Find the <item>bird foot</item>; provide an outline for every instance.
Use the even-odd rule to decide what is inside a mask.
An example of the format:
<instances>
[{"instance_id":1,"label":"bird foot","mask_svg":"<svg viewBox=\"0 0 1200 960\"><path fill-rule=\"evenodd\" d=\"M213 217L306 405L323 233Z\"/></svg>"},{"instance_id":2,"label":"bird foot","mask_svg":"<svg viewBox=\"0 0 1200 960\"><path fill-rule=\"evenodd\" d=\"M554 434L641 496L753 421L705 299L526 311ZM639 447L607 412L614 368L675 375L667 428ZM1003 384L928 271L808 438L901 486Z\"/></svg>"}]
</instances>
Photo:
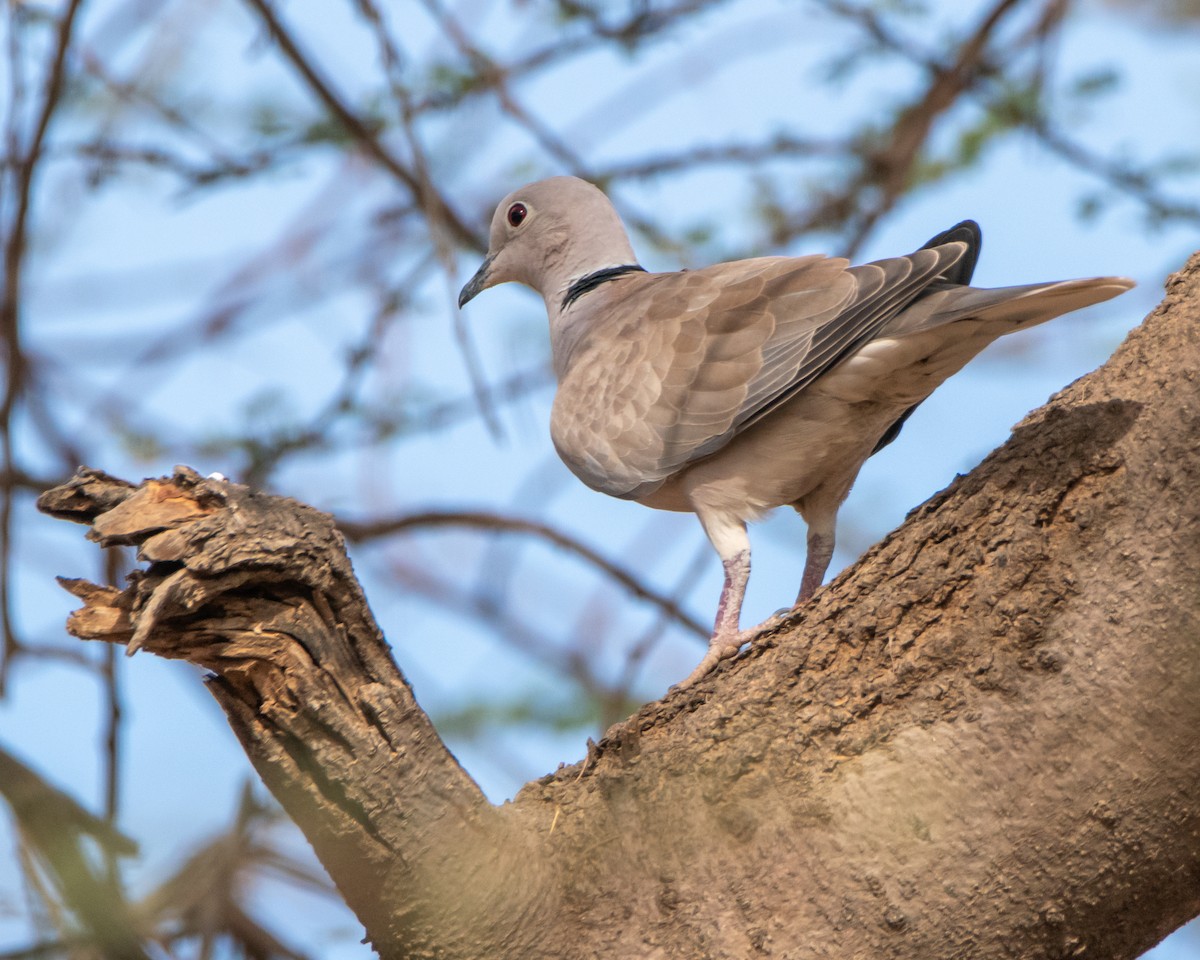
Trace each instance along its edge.
<instances>
[{"instance_id":1,"label":"bird foot","mask_svg":"<svg viewBox=\"0 0 1200 960\"><path fill-rule=\"evenodd\" d=\"M744 644L748 642L755 633L751 629L725 635L714 635L709 642L709 648L695 669L683 680L671 687L672 691L686 689L709 674L720 661L736 656Z\"/></svg>"}]
</instances>

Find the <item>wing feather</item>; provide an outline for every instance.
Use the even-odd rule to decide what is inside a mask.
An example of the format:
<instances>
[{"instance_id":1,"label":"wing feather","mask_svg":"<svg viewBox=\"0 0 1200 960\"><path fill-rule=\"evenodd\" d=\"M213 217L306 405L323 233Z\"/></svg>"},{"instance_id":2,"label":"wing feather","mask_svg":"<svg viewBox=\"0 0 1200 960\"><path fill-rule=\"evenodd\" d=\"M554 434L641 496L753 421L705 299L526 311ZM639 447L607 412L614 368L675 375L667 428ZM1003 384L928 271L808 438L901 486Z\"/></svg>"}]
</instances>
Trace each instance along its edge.
<instances>
[{"instance_id":1,"label":"wing feather","mask_svg":"<svg viewBox=\"0 0 1200 960\"><path fill-rule=\"evenodd\" d=\"M552 416L552 437L565 462L588 484L613 496L644 497L674 473L722 448L741 432L784 403L871 338L962 256L967 245L954 242L905 256L854 267L838 257L760 258L681 273L632 275L593 291L571 308L580 312L570 320L587 333L573 340L569 357L555 359L561 381Z\"/></svg>"}]
</instances>

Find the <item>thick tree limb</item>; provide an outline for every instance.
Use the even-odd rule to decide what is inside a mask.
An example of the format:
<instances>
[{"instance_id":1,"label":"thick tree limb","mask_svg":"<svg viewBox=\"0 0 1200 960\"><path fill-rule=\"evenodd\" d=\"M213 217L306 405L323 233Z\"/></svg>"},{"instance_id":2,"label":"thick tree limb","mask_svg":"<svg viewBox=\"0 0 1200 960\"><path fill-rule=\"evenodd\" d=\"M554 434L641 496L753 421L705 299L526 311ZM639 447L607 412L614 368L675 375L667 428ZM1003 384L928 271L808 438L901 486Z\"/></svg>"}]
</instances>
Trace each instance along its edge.
<instances>
[{"instance_id":1,"label":"thick tree limb","mask_svg":"<svg viewBox=\"0 0 1200 960\"><path fill-rule=\"evenodd\" d=\"M90 470L42 497L43 510L89 525L100 544L137 543L148 568L123 592L67 581L86 604L69 623L76 636L133 644L213 669L212 688L262 777L303 829L383 957L993 957L1133 957L1200 911L1200 451L1200 254L1169 283L1167 299L1101 370L1076 382L1020 424L1007 444L932 500L809 604L699 685L651 705L608 733L585 763L530 783L512 804L493 809L447 751L412 697L372 619L330 519L305 506L181 470L135 488Z\"/></svg>"},{"instance_id":2,"label":"thick tree limb","mask_svg":"<svg viewBox=\"0 0 1200 960\"><path fill-rule=\"evenodd\" d=\"M371 616L330 517L290 500L264 495L181 468L169 479L145 481L139 488L86 468L38 501L41 510L91 525L89 536L104 545L136 544L149 567L123 592L78 581L60 581L86 604L68 622L68 630L80 637L111 640L213 669L210 687L265 782L300 824L347 901L358 914L382 956L419 956L446 949L455 955L497 956L500 943L515 942L528 917L512 912L504 882L528 856L522 838L488 802L446 749L411 694ZM537 889L529 887L530 908L536 908Z\"/></svg>"}]
</instances>

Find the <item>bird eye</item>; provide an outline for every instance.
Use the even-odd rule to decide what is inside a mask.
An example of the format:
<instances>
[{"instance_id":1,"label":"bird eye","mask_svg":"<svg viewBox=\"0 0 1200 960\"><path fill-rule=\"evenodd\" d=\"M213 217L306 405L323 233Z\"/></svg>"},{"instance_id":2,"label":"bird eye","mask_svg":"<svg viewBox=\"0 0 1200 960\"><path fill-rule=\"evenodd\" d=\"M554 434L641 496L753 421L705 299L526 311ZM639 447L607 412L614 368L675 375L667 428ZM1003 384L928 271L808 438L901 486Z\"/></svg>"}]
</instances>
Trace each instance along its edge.
<instances>
[{"instance_id":1,"label":"bird eye","mask_svg":"<svg viewBox=\"0 0 1200 960\"><path fill-rule=\"evenodd\" d=\"M527 215L527 209L524 204L518 202L510 206L507 213L507 219L509 224L514 227L518 226L523 222Z\"/></svg>"}]
</instances>

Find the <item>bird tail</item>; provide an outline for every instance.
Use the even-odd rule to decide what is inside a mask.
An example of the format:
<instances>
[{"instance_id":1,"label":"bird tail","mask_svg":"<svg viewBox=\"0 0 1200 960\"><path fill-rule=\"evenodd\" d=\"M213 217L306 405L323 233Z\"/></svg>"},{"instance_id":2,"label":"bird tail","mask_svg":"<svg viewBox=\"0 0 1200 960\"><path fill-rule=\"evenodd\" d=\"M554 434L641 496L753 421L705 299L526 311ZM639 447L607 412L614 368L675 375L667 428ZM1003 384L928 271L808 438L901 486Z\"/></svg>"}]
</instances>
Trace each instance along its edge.
<instances>
[{"instance_id":1,"label":"bird tail","mask_svg":"<svg viewBox=\"0 0 1200 960\"><path fill-rule=\"evenodd\" d=\"M1099 277L989 289L979 288L962 288L948 292L945 301L930 315L928 326L965 319L1001 323L1016 328L1038 324L1067 313L1105 301L1124 293L1135 285L1133 281L1122 277Z\"/></svg>"}]
</instances>

